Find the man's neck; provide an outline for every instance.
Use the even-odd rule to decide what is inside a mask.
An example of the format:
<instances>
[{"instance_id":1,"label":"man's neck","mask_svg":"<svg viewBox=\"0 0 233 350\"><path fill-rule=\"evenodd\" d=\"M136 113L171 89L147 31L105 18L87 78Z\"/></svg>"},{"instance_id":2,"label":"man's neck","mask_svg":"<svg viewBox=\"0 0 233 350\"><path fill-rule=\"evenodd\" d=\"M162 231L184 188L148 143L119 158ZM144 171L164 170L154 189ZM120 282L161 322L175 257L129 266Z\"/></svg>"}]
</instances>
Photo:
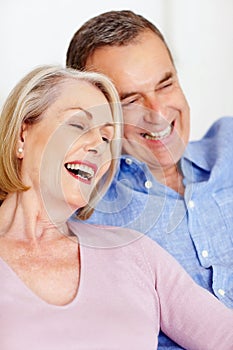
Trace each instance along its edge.
<instances>
[{"instance_id":1,"label":"man's neck","mask_svg":"<svg viewBox=\"0 0 233 350\"><path fill-rule=\"evenodd\" d=\"M181 170L180 170L178 165L174 165L174 167L170 168L164 169L163 173L159 173L154 169L150 169L151 172L156 179L158 181L168 187L172 189L178 193L183 196L185 188L183 182L183 176Z\"/></svg>"}]
</instances>

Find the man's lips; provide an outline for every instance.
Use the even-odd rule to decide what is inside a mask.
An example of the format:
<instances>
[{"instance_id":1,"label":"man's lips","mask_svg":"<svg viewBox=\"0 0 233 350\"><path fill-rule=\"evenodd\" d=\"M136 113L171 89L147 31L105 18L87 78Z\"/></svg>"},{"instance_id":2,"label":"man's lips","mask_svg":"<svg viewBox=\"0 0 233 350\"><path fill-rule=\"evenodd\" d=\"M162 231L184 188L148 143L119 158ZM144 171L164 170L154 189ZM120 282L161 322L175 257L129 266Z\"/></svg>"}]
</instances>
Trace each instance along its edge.
<instances>
[{"instance_id":1,"label":"man's lips","mask_svg":"<svg viewBox=\"0 0 233 350\"><path fill-rule=\"evenodd\" d=\"M141 133L140 135L144 138L148 140L157 141L161 141L169 136L172 132L174 128L174 122L173 122L170 124L164 129L158 132L149 132Z\"/></svg>"},{"instance_id":2,"label":"man's lips","mask_svg":"<svg viewBox=\"0 0 233 350\"><path fill-rule=\"evenodd\" d=\"M97 167L95 164L83 162L79 162L75 161L76 162L71 162L65 163L65 167L70 174L77 179L78 179L86 183L90 183L92 178L93 178L97 171Z\"/></svg>"}]
</instances>

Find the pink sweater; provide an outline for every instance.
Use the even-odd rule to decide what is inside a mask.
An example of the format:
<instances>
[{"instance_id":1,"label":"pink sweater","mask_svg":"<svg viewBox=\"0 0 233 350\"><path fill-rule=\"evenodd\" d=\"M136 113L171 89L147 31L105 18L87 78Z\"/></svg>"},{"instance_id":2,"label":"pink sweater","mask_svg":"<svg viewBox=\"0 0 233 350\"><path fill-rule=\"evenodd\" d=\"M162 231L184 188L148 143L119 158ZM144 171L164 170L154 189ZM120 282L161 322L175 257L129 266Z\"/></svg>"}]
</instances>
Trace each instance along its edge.
<instances>
[{"instance_id":1,"label":"pink sweater","mask_svg":"<svg viewBox=\"0 0 233 350\"><path fill-rule=\"evenodd\" d=\"M76 297L71 303L64 306L57 306L49 304L42 300L30 290L24 284L4 261L0 259L0 350L116 350L155 350L157 346L157 336L160 328L173 339L186 349L215 350L233 350L233 311L226 308L214 297L206 291L195 284L174 259L154 242L145 236L139 236L136 232L117 228L106 228L71 222L70 227L72 231L77 233L80 243L81 267L80 284Z\"/></svg>"}]
</instances>

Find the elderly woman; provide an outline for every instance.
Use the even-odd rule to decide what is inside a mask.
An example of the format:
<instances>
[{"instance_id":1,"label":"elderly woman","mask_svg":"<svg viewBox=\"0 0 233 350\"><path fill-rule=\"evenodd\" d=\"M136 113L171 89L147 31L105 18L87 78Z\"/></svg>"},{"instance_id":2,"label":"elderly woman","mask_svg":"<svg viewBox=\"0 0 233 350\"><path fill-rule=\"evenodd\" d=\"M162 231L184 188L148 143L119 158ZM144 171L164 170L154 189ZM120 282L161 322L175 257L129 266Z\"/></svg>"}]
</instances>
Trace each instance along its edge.
<instances>
[{"instance_id":1,"label":"elderly woman","mask_svg":"<svg viewBox=\"0 0 233 350\"><path fill-rule=\"evenodd\" d=\"M0 344L1 350L31 349L35 350L118 349L156 349L159 327L173 339L187 349L231 350L233 342L233 314L210 294L196 285L172 257L150 239L133 231L112 227L92 226L80 220L67 221L76 210L78 218L83 220L91 215L94 205L112 179L120 150L121 124L121 111L115 88L107 78L98 74L79 72L64 68L47 66L37 68L27 75L14 89L4 105L0 121L0 191L2 204L0 208Z\"/></svg>"}]
</instances>

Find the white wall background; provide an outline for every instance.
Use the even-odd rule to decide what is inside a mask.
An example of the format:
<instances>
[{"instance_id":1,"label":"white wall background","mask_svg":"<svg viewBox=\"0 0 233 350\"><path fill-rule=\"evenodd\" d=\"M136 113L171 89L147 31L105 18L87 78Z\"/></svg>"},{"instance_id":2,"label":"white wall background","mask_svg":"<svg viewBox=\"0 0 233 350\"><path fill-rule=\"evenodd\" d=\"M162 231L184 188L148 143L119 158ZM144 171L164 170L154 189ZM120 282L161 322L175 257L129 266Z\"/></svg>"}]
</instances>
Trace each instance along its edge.
<instances>
[{"instance_id":1,"label":"white wall background","mask_svg":"<svg viewBox=\"0 0 233 350\"><path fill-rule=\"evenodd\" d=\"M0 9L0 108L12 87L30 70L36 66L43 64L60 64L65 65L65 57L69 42L74 33L83 22L95 15L108 10L130 9L145 16L156 24L163 32L172 51L184 91L191 107L191 139L196 139L202 136L213 121L224 115L233 115L233 0L103 0L99 1L87 0L1 0Z\"/></svg>"}]
</instances>

